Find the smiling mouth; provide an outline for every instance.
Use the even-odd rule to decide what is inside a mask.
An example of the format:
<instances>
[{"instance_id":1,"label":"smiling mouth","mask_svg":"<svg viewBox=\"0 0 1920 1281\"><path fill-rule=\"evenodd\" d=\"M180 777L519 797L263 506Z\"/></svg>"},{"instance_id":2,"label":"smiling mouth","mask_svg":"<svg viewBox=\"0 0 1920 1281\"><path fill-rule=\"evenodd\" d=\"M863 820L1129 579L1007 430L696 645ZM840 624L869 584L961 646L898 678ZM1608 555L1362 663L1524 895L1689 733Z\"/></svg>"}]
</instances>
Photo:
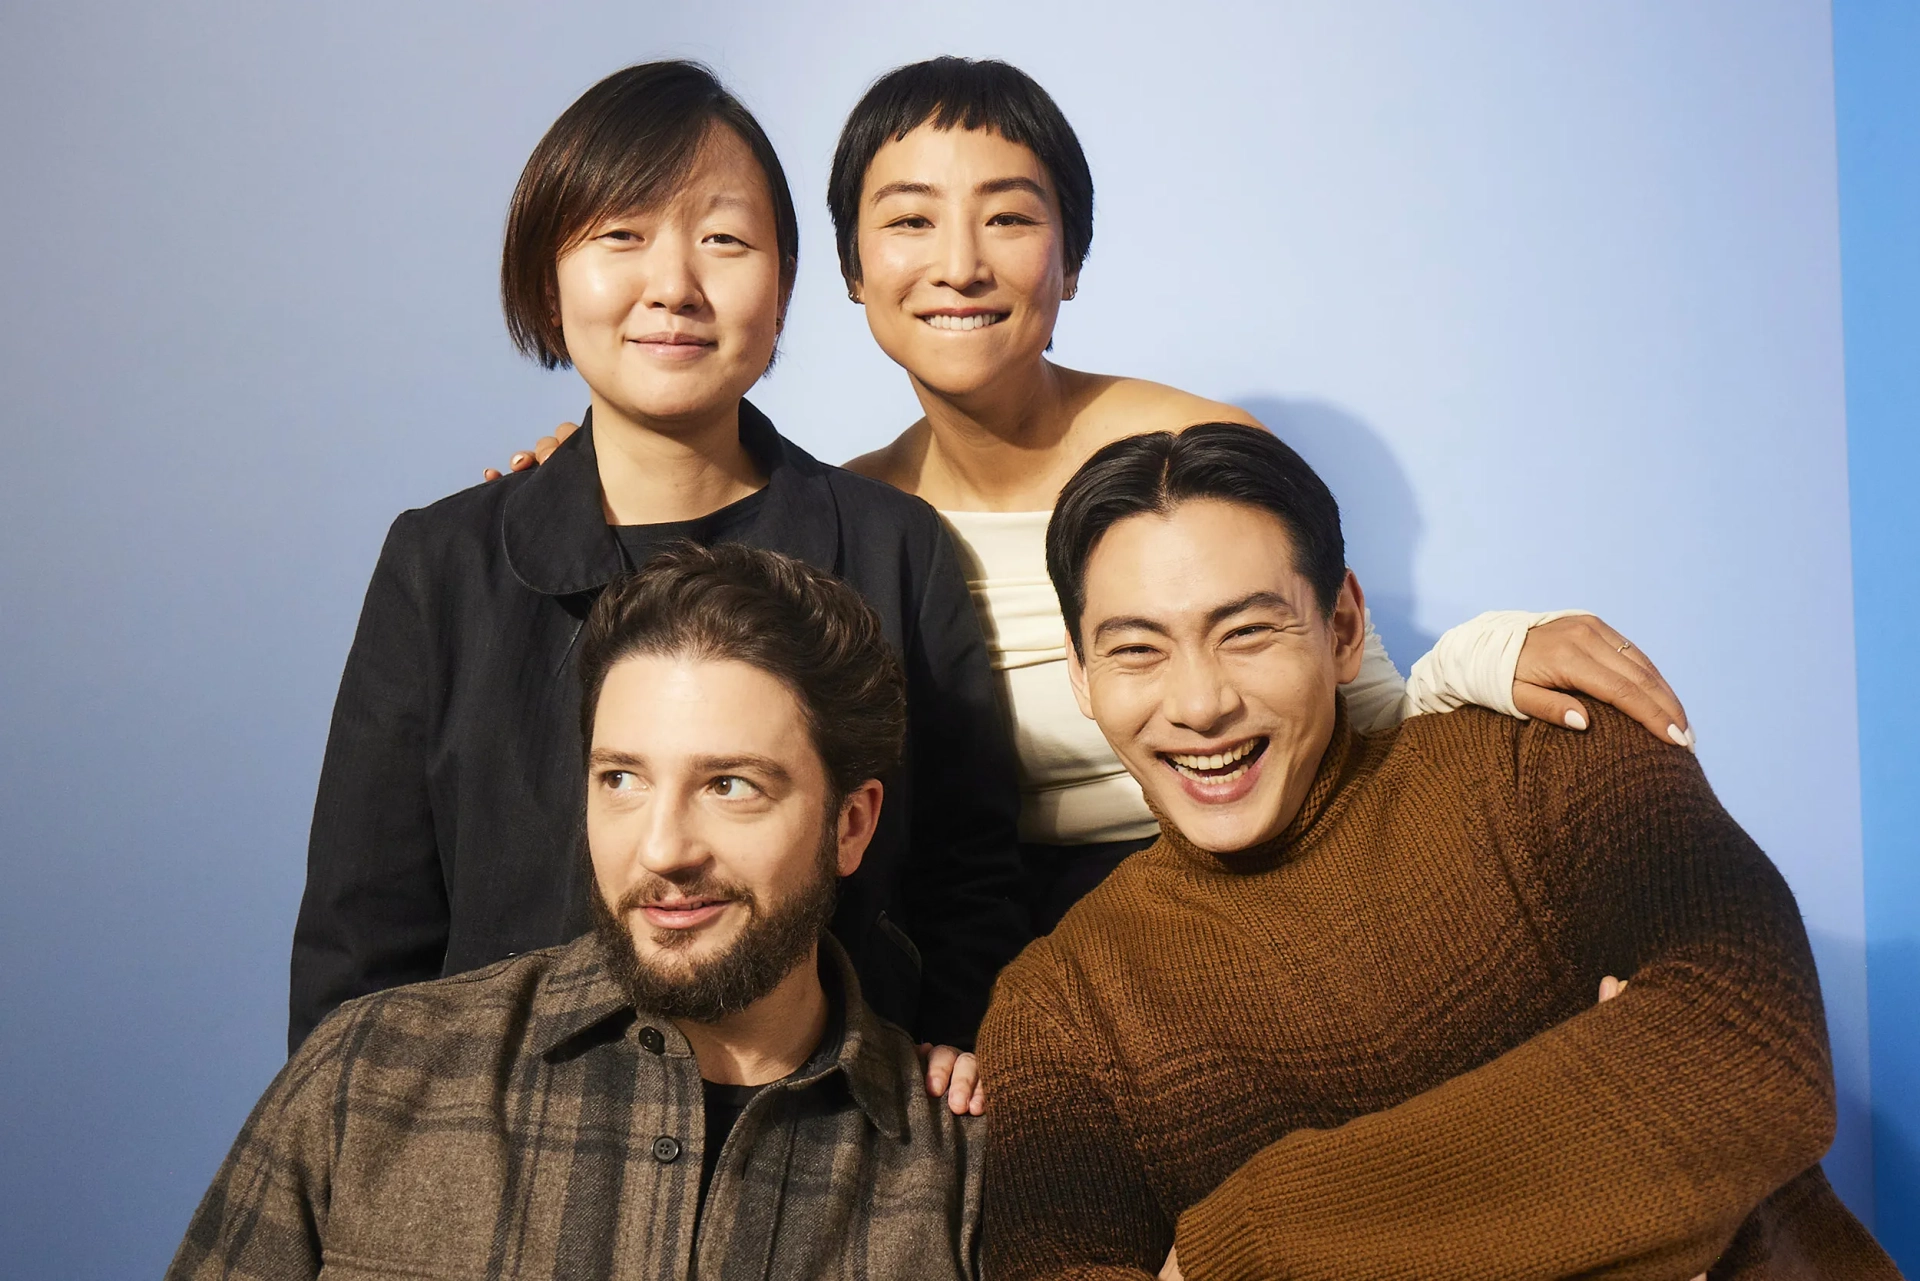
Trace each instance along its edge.
<instances>
[{"instance_id":1,"label":"smiling mouth","mask_svg":"<svg viewBox=\"0 0 1920 1281\"><path fill-rule=\"evenodd\" d=\"M1004 312L985 312L966 315L936 314L918 317L925 323L936 329L951 331L965 331L985 328L999 323L1011 313Z\"/></svg>"},{"instance_id":2,"label":"smiling mouth","mask_svg":"<svg viewBox=\"0 0 1920 1281\"><path fill-rule=\"evenodd\" d=\"M727 899L690 899L668 902L657 901L643 904L640 910L651 924L669 929L689 929L712 920L733 900Z\"/></svg>"},{"instance_id":3,"label":"smiling mouth","mask_svg":"<svg viewBox=\"0 0 1920 1281\"><path fill-rule=\"evenodd\" d=\"M1159 753L1162 760L1183 777L1208 785L1219 786L1230 784L1242 778L1264 753L1270 740L1263 736L1248 740L1221 753L1209 754Z\"/></svg>"}]
</instances>

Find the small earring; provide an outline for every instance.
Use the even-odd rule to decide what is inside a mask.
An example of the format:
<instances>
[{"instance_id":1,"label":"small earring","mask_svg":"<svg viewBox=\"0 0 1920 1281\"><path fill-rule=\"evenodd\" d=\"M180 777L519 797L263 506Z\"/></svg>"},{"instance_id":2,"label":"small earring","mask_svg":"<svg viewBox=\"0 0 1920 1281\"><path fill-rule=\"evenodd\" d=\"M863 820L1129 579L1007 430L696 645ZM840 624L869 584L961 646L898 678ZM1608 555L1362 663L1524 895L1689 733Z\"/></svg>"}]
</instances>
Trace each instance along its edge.
<instances>
[{"instance_id":1,"label":"small earring","mask_svg":"<svg viewBox=\"0 0 1920 1281\"><path fill-rule=\"evenodd\" d=\"M847 296L850 302L859 305L861 300L856 290L850 286L847 291Z\"/></svg>"},{"instance_id":2,"label":"small earring","mask_svg":"<svg viewBox=\"0 0 1920 1281\"><path fill-rule=\"evenodd\" d=\"M1069 287L1064 296L1064 301L1071 301L1077 296L1078 286L1077 278Z\"/></svg>"}]
</instances>

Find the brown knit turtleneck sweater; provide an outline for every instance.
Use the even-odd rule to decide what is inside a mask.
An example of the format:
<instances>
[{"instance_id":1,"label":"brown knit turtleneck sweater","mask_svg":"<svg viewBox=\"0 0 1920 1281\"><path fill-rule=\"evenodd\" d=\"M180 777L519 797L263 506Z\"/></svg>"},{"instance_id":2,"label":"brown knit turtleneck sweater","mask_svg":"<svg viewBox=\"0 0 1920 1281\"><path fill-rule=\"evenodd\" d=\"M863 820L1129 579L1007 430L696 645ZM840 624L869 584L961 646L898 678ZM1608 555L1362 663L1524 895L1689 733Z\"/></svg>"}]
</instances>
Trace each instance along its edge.
<instances>
[{"instance_id":1,"label":"brown knit turtleneck sweater","mask_svg":"<svg viewBox=\"0 0 1920 1281\"><path fill-rule=\"evenodd\" d=\"M1127 862L1002 974L979 1042L991 1101L984 1243L991 1277L1132 1278L1156 1273L1174 1243L1187 1278L1459 1278L1597 1276L1682 1280L1716 1263L1714 1276L1897 1277L1892 1264L1835 1197L1815 1164L1833 1138L1834 1101L1818 984L1797 909L1779 873L1717 803L1693 757L1604 708L1584 735L1473 711L1417 717L1384 736L1355 738L1342 717L1300 815L1277 840L1231 857L1199 851L1174 831ZM1633 980L1619 999L1595 1005L1605 974Z\"/></svg>"}]
</instances>

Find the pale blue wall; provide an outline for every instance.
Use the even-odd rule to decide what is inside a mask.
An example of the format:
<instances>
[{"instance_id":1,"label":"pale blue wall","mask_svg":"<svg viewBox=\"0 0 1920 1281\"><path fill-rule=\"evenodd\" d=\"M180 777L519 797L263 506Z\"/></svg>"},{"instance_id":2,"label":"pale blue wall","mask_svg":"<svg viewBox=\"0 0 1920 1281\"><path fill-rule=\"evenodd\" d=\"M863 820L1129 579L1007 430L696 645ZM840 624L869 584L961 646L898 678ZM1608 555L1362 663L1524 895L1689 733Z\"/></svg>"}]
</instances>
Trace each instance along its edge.
<instances>
[{"instance_id":1,"label":"pale blue wall","mask_svg":"<svg viewBox=\"0 0 1920 1281\"><path fill-rule=\"evenodd\" d=\"M390 516L461 485L581 403L576 383L515 361L496 317L493 262L506 196L536 136L581 89L619 64L670 53L711 60L762 114L794 177L803 213L803 269L782 365L759 399L799 440L832 459L872 446L908 420L912 402L835 280L821 192L836 126L869 77L897 62L944 51L1011 57L1051 87L1083 134L1100 188L1094 254L1056 352L1068 364L1147 375L1255 406L1325 468L1347 506L1356 560L1403 666L1433 632L1484 606L1583 604L1603 611L1660 661L1688 700L1715 785L1794 881L1822 961L1845 1111L1832 1172L1863 1213L1870 1195L1866 1000L1829 21L1819 0L1537 5L1524 0L1056 5L1044 3L481 6L12 5L0 17L0 401L7 494L0 504L0 1029L0 1252L21 1275L98 1278L156 1274L235 1128L280 1059L286 951L326 714L367 573Z\"/></svg>"},{"instance_id":2,"label":"pale blue wall","mask_svg":"<svg viewBox=\"0 0 1920 1281\"><path fill-rule=\"evenodd\" d=\"M1920 513L1912 494L1920 466L1920 7L1909 0L1835 0L1834 31L1843 247L1847 381L1867 903L1875 1188L1881 1239L1910 1275L1920 1273L1920 725L1898 695L1920 650Z\"/></svg>"}]
</instances>

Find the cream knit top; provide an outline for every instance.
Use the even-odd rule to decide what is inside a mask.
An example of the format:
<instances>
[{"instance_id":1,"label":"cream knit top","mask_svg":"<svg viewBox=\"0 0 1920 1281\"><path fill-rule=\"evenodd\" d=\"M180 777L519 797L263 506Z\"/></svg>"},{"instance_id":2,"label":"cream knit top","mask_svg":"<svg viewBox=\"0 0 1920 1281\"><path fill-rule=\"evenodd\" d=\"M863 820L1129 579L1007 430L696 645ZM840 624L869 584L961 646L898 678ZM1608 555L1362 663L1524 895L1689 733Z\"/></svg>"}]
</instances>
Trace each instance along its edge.
<instances>
[{"instance_id":1,"label":"cream knit top","mask_svg":"<svg viewBox=\"0 0 1920 1281\"><path fill-rule=\"evenodd\" d=\"M1044 540L1050 511L1004 512L942 511L956 545L1012 725L1020 768L1020 840L1040 843L1079 844L1153 838L1159 831L1139 788L1092 721L1080 712L1067 679L1065 621L1046 571ZM1362 733L1385 727L1414 712L1449 710L1470 701L1518 716L1511 702L1512 673L1528 626L1570 613L1538 614L1511 611L1484 615L1449 632L1416 667L1411 682L1402 681L1369 619L1361 673L1345 690L1349 718Z\"/></svg>"}]
</instances>

